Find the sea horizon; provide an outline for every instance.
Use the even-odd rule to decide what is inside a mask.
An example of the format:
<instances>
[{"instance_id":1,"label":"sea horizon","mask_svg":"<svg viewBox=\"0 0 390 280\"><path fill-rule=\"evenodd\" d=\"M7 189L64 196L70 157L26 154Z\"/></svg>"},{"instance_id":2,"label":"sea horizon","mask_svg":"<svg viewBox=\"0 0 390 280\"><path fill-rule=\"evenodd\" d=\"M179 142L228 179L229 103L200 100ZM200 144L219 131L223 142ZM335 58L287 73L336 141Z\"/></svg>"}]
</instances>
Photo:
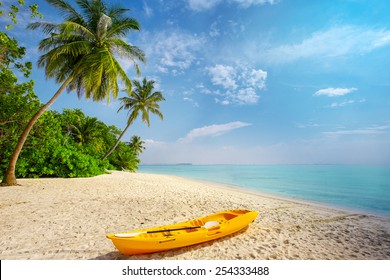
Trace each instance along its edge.
<instances>
[{"instance_id":1,"label":"sea horizon","mask_svg":"<svg viewBox=\"0 0 390 280\"><path fill-rule=\"evenodd\" d=\"M262 193L305 202L321 204L326 206L380 216L390 217L390 165L384 164L270 164L204 164L179 163L175 164L141 164L138 172L147 173L174 175L191 179L200 180L227 185L250 191L257 191Z\"/></svg>"}]
</instances>

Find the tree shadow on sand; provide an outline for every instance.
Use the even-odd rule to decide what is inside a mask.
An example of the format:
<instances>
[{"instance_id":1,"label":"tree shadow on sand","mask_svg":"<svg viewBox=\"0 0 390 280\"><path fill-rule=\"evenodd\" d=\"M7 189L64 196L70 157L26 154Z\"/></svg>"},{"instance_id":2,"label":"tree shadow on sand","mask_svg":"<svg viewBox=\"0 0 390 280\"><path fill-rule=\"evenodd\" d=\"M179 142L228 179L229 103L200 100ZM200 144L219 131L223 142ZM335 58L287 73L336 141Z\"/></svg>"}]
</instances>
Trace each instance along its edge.
<instances>
[{"instance_id":1,"label":"tree shadow on sand","mask_svg":"<svg viewBox=\"0 0 390 280\"><path fill-rule=\"evenodd\" d=\"M146 254L136 255L124 255L117 251L110 252L92 259L93 260L161 260L174 258L175 259L180 259L178 256L188 252L190 250L198 250L203 248L212 247L216 243L222 242L233 238L245 232L248 228L248 226L243 229L237 232L227 236L206 242L189 246L184 247L160 252Z\"/></svg>"}]
</instances>

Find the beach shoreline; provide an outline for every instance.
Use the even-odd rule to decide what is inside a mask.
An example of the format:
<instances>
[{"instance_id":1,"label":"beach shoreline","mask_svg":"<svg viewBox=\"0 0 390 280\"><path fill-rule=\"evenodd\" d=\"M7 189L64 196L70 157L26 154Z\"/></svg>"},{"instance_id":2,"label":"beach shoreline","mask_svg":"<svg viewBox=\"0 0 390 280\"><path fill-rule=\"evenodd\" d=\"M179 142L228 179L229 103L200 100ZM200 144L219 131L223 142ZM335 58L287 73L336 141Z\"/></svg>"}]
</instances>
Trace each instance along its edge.
<instances>
[{"instance_id":1,"label":"beach shoreline","mask_svg":"<svg viewBox=\"0 0 390 280\"><path fill-rule=\"evenodd\" d=\"M371 212L367 210L344 206L332 204L324 202L315 201L307 199L292 197L288 195L276 194L256 189L233 184L211 181L200 179L190 178L182 176L166 174L160 174L180 178L185 178L192 181L197 182L204 185L208 185L230 191L235 191L240 193L244 193L256 196L273 199L277 200L288 201L299 204L310 205L316 207L333 210L337 210L354 214L358 214L372 216L386 219L390 219L390 216L379 212ZM147 174L152 175L155 173L142 172L142 174Z\"/></svg>"},{"instance_id":2,"label":"beach shoreline","mask_svg":"<svg viewBox=\"0 0 390 280\"><path fill-rule=\"evenodd\" d=\"M90 178L64 179L18 179L20 186L0 188L0 259L59 259L63 260L96 259L141 259L188 260L239 259L247 260L264 259L298 260L327 259L366 259L370 260L390 259L390 218L365 214L314 203L265 194L228 185L167 175L113 171L114 172ZM132 256L121 255L107 238L106 234L181 222L227 209L248 209L258 211L260 215L247 229L228 237L189 247L146 255Z\"/></svg>"}]
</instances>

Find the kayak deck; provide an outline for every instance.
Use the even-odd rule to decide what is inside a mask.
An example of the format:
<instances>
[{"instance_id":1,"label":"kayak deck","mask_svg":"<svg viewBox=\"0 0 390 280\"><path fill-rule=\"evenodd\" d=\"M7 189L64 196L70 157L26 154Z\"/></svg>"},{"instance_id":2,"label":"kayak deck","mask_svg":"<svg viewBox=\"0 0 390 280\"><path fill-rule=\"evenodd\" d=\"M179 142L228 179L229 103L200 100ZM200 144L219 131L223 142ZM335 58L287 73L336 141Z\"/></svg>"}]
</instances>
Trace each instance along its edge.
<instances>
[{"instance_id":1,"label":"kayak deck","mask_svg":"<svg viewBox=\"0 0 390 280\"><path fill-rule=\"evenodd\" d=\"M238 209L240 210L231 210L219 212L202 218L195 219L180 223L170 225L138 230L117 234L108 234L107 238L111 239L113 243L120 252L127 255L132 254L138 254L149 253L173 249L200 243L205 242L231 234L244 228L256 218L258 213L254 211Z\"/></svg>"}]
</instances>

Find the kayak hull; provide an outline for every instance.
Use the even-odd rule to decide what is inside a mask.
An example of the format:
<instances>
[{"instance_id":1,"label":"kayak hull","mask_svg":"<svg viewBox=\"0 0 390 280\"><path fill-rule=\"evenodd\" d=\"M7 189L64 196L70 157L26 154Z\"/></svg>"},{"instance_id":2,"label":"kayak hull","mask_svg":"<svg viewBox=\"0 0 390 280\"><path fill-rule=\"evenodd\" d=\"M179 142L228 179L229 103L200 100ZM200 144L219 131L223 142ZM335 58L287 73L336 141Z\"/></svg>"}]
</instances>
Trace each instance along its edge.
<instances>
[{"instance_id":1,"label":"kayak hull","mask_svg":"<svg viewBox=\"0 0 390 280\"><path fill-rule=\"evenodd\" d=\"M204 217L176 224L127 232L119 234L108 234L107 236L121 253L126 255L143 254L156 252L174 249L205 242L226 236L239 231L255 220L258 214L256 211L244 210L229 210L220 212ZM211 227L207 226L211 223Z\"/></svg>"}]
</instances>

